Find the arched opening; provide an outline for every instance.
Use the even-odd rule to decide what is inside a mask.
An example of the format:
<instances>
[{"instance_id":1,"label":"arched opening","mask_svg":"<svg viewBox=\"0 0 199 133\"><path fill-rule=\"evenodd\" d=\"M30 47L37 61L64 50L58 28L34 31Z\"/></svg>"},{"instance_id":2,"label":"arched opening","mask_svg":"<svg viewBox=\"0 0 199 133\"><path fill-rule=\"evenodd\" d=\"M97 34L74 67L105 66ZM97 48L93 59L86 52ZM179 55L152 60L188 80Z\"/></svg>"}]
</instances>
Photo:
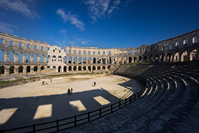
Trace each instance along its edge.
<instances>
[{"instance_id":1,"label":"arched opening","mask_svg":"<svg viewBox=\"0 0 199 133\"><path fill-rule=\"evenodd\" d=\"M71 64L72 62L72 57L70 55L68 58L68 63Z\"/></svg>"},{"instance_id":2,"label":"arched opening","mask_svg":"<svg viewBox=\"0 0 199 133\"><path fill-rule=\"evenodd\" d=\"M82 58L80 56L78 59L78 64L82 64L81 63Z\"/></svg>"},{"instance_id":3,"label":"arched opening","mask_svg":"<svg viewBox=\"0 0 199 133\"><path fill-rule=\"evenodd\" d=\"M179 53L178 52L174 54L174 62L179 62Z\"/></svg>"},{"instance_id":4,"label":"arched opening","mask_svg":"<svg viewBox=\"0 0 199 133\"><path fill-rule=\"evenodd\" d=\"M0 74L4 74L5 72L5 67L4 66L0 66Z\"/></svg>"},{"instance_id":5,"label":"arched opening","mask_svg":"<svg viewBox=\"0 0 199 133\"><path fill-rule=\"evenodd\" d=\"M87 60L85 56L83 59L83 64L86 64L87 62Z\"/></svg>"},{"instance_id":6,"label":"arched opening","mask_svg":"<svg viewBox=\"0 0 199 133\"><path fill-rule=\"evenodd\" d=\"M103 66L102 69L105 70L105 66Z\"/></svg>"},{"instance_id":7,"label":"arched opening","mask_svg":"<svg viewBox=\"0 0 199 133\"><path fill-rule=\"evenodd\" d=\"M111 66L108 66L107 69L110 70Z\"/></svg>"},{"instance_id":8,"label":"arched opening","mask_svg":"<svg viewBox=\"0 0 199 133\"><path fill-rule=\"evenodd\" d=\"M111 57L109 57L108 60L108 64L111 64L112 62Z\"/></svg>"},{"instance_id":9,"label":"arched opening","mask_svg":"<svg viewBox=\"0 0 199 133\"><path fill-rule=\"evenodd\" d=\"M86 66L85 67L84 65L83 70L86 71Z\"/></svg>"},{"instance_id":10,"label":"arched opening","mask_svg":"<svg viewBox=\"0 0 199 133\"><path fill-rule=\"evenodd\" d=\"M97 64L101 64L101 59L99 57L97 60Z\"/></svg>"},{"instance_id":11,"label":"arched opening","mask_svg":"<svg viewBox=\"0 0 199 133\"><path fill-rule=\"evenodd\" d=\"M36 66L34 66L34 72L37 72L38 71L38 67Z\"/></svg>"},{"instance_id":12,"label":"arched opening","mask_svg":"<svg viewBox=\"0 0 199 133\"><path fill-rule=\"evenodd\" d=\"M93 70L96 70L96 68L97 67L93 66Z\"/></svg>"},{"instance_id":13,"label":"arched opening","mask_svg":"<svg viewBox=\"0 0 199 133\"><path fill-rule=\"evenodd\" d=\"M14 72L14 66L10 66L9 70L9 74L13 74Z\"/></svg>"},{"instance_id":14,"label":"arched opening","mask_svg":"<svg viewBox=\"0 0 199 133\"><path fill-rule=\"evenodd\" d=\"M194 36L192 39L192 43L194 44L198 42L197 37L198 36Z\"/></svg>"},{"instance_id":15,"label":"arched opening","mask_svg":"<svg viewBox=\"0 0 199 133\"><path fill-rule=\"evenodd\" d=\"M98 65L97 70L100 70L100 66L99 67Z\"/></svg>"},{"instance_id":16,"label":"arched opening","mask_svg":"<svg viewBox=\"0 0 199 133\"><path fill-rule=\"evenodd\" d=\"M58 67L58 72L61 72L61 66Z\"/></svg>"},{"instance_id":17,"label":"arched opening","mask_svg":"<svg viewBox=\"0 0 199 133\"><path fill-rule=\"evenodd\" d=\"M53 66L53 69L56 69L56 66Z\"/></svg>"},{"instance_id":18,"label":"arched opening","mask_svg":"<svg viewBox=\"0 0 199 133\"><path fill-rule=\"evenodd\" d=\"M66 61L66 56L63 57L63 61L66 65L67 59Z\"/></svg>"},{"instance_id":19,"label":"arched opening","mask_svg":"<svg viewBox=\"0 0 199 133\"><path fill-rule=\"evenodd\" d=\"M75 65L73 68L73 71L76 71L77 69L77 67Z\"/></svg>"},{"instance_id":20,"label":"arched opening","mask_svg":"<svg viewBox=\"0 0 199 133\"><path fill-rule=\"evenodd\" d=\"M126 57L123 58L124 64L128 63L127 62Z\"/></svg>"},{"instance_id":21,"label":"arched opening","mask_svg":"<svg viewBox=\"0 0 199 133\"><path fill-rule=\"evenodd\" d=\"M44 62L44 57L42 53L40 57L40 62L44 63L42 62Z\"/></svg>"},{"instance_id":22,"label":"arched opening","mask_svg":"<svg viewBox=\"0 0 199 133\"><path fill-rule=\"evenodd\" d=\"M91 71L91 66L88 66L88 70Z\"/></svg>"},{"instance_id":23,"label":"arched opening","mask_svg":"<svg viewBox=\"0 0 199 133\"><path fill-rule=\"evenodd\" d=\"M142 57L140 56L139 55L139 60L137 61L141 62L142 61Z\"/></svg>"},{"instance_id":24,"label":"arched opening","mask_svg":"<svg viewBox=\"0 0 199 133\"><path fill-rule=\"evenodd\" d=\"M26 62L30 62L30 54L28 52L26 55Z\"/></svg>"},{"instance_id":25,"label":"arched opening","mask_svg":"<svg viewBox=\"0 0 199 133\"><path fill-rule=\"evenodd\" d=\"M79 65L78 70L81 71L81 66L80 67Z\"/></svg>"},{"instance_id":26,"label":"arched opening","mask_svg":"<svg viewBox=\"0 0 199 133\"><path fill-rule=\"evenodd\" d=\"M170 52L168 55L167 53L167 62L172 62L172 56Z\"/></svg>"},{"instance_id":27,"label":"arched opening","mask_svg":"<svg viewBox=\"0 0 199 133\"><path fill-rule=\"evenodd\" d=\"M18 71L18 73L23 73L23 66L19 66Z\"/></svg>"},{"instance_id":28,"label":"arched opening","mask_svg":"<svg viewBox=\"0 0 199 133\"><path fill-rule=\"evenodd\" d=\"M23 62L23 55L20 51L20 53L18 53L18 62Z\"/></svg>"},{"instance_id":29,"label":"arched opening","mask_svg":"<svg viewBox=\"0 0 199 133\"><path fill-rule=\"evenodd\" d=\"M15 52L11 51L9 53L9 62L14 62L14 53Z\"/></svg>"},{"instance_id":30,"label":"arched opening","mask_svg":"<svg viewBox=\"0 0 199 133\"><path fill-rule=\"evenodd\" d=\"M41 70L44 70L45 69L44 66L41 66Z\"/></svg>"},{"instance_id":31,"label":"arched opening","mask_svg":"<svg viewBox=\"0 0 199 133\"><path fill-rule=\"evenodd\" d=\"M67 70L67 67L65 65L64 67L64 72L68 71Z\"/></svg>"},{"instance_id":32,"label":"arched opening","mask_svg":"<svg viewBox=\"0 0 199 133\"><path fill-rule=\"evenodd\" d=\"M190 54L190 61L199 60L199 51L198 51L195 49L191 51Z\"/></svg>"},{"instance_id":33,"label":"arched opening","mask_svg":"<svg viewBox=\"0 0 199 133\"><path fill-rule=\"evenodd\" d=\"M34 54L33 57L33 62L37 62L37 54Z\"/></svg>"},{"instance_id":34,"label":"arched opening","mask_svg":"<svg viewBox=\"0 0 199 133\"><path fill-rule=\"evenodd\" d=\"M70 65L69 67L69 71L72 71L72 67Z\"/></svg>"},{"instance_id":35,"label":"arched opening","mask_svg":"<svg viewBox=\"0 0 199 133\"><path fill-rule=\"evenodd\" d=\"M77 62L77 58L75 57L73 57L73 63L76 64Z\"/></svg>"},{"instance_id":36,"label":"arched opening","mask_svg":"<svg viewBox=\"0 0 199 133\"><path fill-rule=\"evenodd\" d=\"M3 62L4 62L4 51L2 50L0 50L0 61Z\"/></svg>"},{"instance_id":37,"label":"arched opening","mask_svg":"<svg viewBox=\"0 0 199 133\"><path fill-rule=\"evenodd\" d=\"M32 67L28 66L26 68L26 73L30 73L30 68Z\"/></svg>"},{"instance_id":38,"label":"arched opening","mask_svg":"<svg viewBox=\"0 0 199 133\"><path fill-rule=\"evenodd\" d=\"M144 62L147 62L147 56L144 56Z\"/></svg>"},{"instance_id":39,"label":"arched opening","mask_svg":"<svg viewBox=\"0 0 199 133\"><path fill-rule=\"evenodd\" d=\"M159 62L159 56L157 54L155 57L155 62Z\"/></svg>"},{"instance_id":40,"label":"arched opening","mask_svg":"<svg viewBox=\"0 0 199 133\"><path fill-rule=\"evenodd\" d=\"M132 57L129 57L129 63L132 63Z\"/></svg>"},{"instance_id":41,"label":"arched opening","mask_svg":"<svg viewBox=\"0 0 199 133\"><path fill-rule=\"evenodd\" d=\"M93 60L93 64L96 64L96 58L94 56Z\"/></svg>"},{"instance_id":42,"label":"arched opening","mask_svg":"<svg viewBox=\"0 0 199 133\"><path fill-rule=\"evenodd\" d=\"M89 57L88 60L88 64L91 64L91 57Z\"/></svg>"},{"instance_id":43,"label":"arched opening","mask_svg":"<svg viewBox=\"0 0 199 133\"><path fill-rule=\"evenodd\" d=\"M181 62L188 61L189 61L188 56L188 55L187 51L184 51L181 55Z\"/></svg>"},{"instance_id":44,"label":"arched opening","mask_svg":"<svg viewBox=\"0 0 199 133\"><path fill-rule=\"evenodd\" d=\"M137 63L137 57L134 57L134 63Z\"/></svg>"}]
</instances>

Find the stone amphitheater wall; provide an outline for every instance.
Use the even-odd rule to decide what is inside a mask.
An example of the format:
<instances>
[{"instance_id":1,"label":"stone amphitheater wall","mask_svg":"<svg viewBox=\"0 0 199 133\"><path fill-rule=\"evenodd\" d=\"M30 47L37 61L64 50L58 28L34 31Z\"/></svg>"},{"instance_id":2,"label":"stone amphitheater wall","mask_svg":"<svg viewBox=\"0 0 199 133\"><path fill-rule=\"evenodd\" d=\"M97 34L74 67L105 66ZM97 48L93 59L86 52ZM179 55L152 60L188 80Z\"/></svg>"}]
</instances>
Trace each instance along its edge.
<instances>
[{"instance_id":1,"label":"stone amphitheater wall","mask_svg":"<svg viewBox=\"0 0 199 133\"><path fill-rule=\"evenodd\" d=\"M20 38L16 36L4 33L0 33L0 50L3 51L4 58L0 62L1 77L7 76L24 75L32 75L42 73L55 73L59 72L64 73L68 73L75 72L73 73L86 72L109 72L115 68L120 64L133 63L146 63L169 62L182 62L199 60L199 29L186 33L182 35L158 42L154 44L148 45L145 44L141 46L136 48L134 47L121 49L117 48L107 49L103 49L95 47L77 47L73 46L62 49L57 46L51 46L44 42L37 41L31 40L27 40L24 38ZM10 51L13 55L13 61L9 60ZM23 55L21 61L19 59L19 54ZM29 54L29 59L27 59L27 54Z\"/></svg>"}]
</instances>

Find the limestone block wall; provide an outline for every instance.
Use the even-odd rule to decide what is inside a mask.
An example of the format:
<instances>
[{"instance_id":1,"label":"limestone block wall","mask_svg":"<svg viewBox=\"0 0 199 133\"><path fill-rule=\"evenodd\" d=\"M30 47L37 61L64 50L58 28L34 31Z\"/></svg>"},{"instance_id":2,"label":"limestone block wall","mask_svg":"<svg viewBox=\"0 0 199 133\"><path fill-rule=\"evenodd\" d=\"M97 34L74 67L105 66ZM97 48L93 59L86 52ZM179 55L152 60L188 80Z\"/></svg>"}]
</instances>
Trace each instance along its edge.
<instances>
[{"instance_id":1,"label":"limestone block wall","mask_svg":"<svg viewBox=\"0 0 199 133\"><path fill-rule=\"evenodd\" d=\"M64 65L65 67L66 65L66 61L65 63L66 57L66 52L64 50L57 46L49 46L48 55L48 67L52 69L55 69L56 72L63 72Z\"/></svg>"},{"instance_id":2,"label":"limestone block wall","mask_svg":"<svg viewBox=\"0 0 199 133\"><path fill-rule=\"evenodd\" d=\"M199 29L168 39L149 45L144 44L138 47L133 47L121 49L120 48L104 49L99 48L95 47L76 47L74 46L65 48L65 51L59 47L55 46L51 46L48 44L43 42L31 40L27 40L24 38L20 38L16 36L4 33L0 33L0 49L2 53L3 51L3 56L0 62L0 72L1 76L4 76L20 74L32 74L44 72L93 72L97 71L102 72L108 71L114 67L119 64L131 63L156 62L179 62L199 60ZM9 57L11 55L14 57L12 62ZM22 55L22 59L20 60L18 55Z\"/></svg>"},{"instance_id":3,"label":"limestone block wall","mask_svg":"<svg viewBox=\"0 0 199 133\"><path fill-rule=\"evenodd\" d=\"M1 76L15 75L22 74L32 74L36 73L45 72L45 70L47 66L47 50L49 46L48 44L43 42L31 40L27 40L24 38L20 38L16 36L0 32L0 41L1 39L0 48L2 54L3 52L3 56L1 56L0 67L1 72Z\"/></svg>"}]
</instances>

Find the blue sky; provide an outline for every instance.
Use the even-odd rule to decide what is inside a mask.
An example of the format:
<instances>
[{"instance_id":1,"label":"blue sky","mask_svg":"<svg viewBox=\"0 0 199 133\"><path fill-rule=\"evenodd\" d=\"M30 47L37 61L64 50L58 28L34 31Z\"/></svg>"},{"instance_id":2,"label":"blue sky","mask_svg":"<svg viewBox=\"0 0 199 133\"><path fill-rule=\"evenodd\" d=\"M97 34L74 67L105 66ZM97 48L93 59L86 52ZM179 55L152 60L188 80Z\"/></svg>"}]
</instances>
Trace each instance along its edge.
<instances>
[{"instance_id":1,"label":"blue sky","mask_svg":"<svg viewBox=\"0 0 199 133\"><path fill-rule=\"evenodd\" d=\"M67 46L96 47L103 48L118 48L137 47L143 44L152 44L162 40L182 34L199 28L199 19L198 10L199 0L0 0L0 32L5 32L29 39L44 41L52 45L56 45L64 48Z\"/></svg>"}]
</instances>

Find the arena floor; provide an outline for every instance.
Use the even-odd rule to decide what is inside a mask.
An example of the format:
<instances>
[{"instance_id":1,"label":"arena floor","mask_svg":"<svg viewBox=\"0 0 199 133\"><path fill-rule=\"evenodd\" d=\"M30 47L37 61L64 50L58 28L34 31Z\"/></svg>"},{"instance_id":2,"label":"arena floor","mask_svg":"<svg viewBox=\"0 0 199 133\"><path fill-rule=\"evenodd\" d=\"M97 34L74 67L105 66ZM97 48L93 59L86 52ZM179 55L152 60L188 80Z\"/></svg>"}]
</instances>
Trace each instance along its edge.
<instances>
[{"instance_id":1,"label":"arena floor","mask_svg":"<svg viewBox=\"0 0 199 133\"><path fill-rule=\"evenodd\" d=\"M59 119L72 116L97 109L101 107L117 101L139 91L140 89L138 83L134 80L119 76L111 75L74 75L72 76L60 77L56 78L50 79L42 79L39 81L0 89L0 128L7 129L40 123ZM68 88L73 88L73 95L67 95ZM44 81L46 85L42 85L42 81ZM96 81L96 86L92 85Z\"/></svg>"}]
</instances>

